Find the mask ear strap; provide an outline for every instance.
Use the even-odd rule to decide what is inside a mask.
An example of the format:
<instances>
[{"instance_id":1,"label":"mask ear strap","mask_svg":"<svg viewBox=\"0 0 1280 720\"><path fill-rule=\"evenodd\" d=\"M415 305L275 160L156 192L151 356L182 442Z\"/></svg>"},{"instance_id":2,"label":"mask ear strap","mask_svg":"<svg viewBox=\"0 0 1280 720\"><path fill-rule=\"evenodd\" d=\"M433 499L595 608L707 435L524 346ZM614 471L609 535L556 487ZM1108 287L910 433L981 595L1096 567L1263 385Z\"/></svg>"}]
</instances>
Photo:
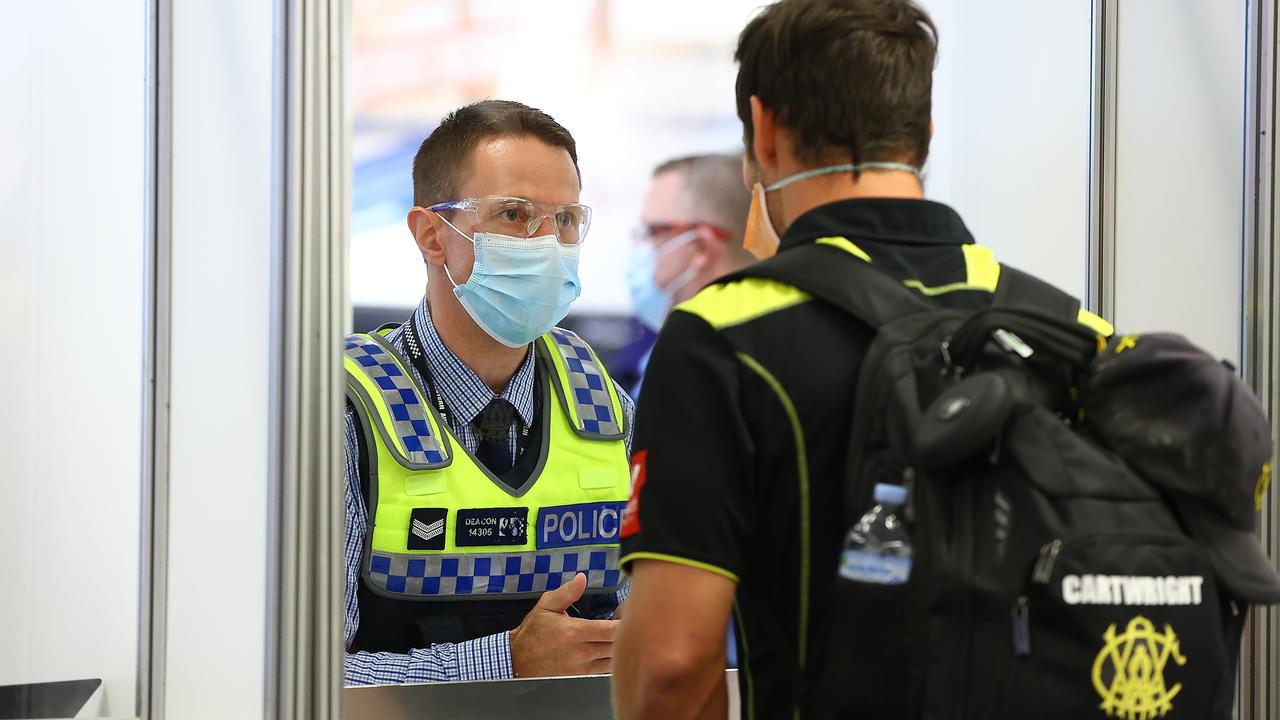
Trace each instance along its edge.
<instances>
[{"instance_id":1,"label":"mask ear strap","mask_svg":"<svg viewBox=\"0 0 1280 720\"><path fill-rule=\"evenodd\" d=\"M855 165L851 168L851 172L860 172L866 170L875 170L900 171L910 173L918 178L922 178L922 171L917 167L904 163L881 161L870 161Z\"/></svg>"},{"instance_id":2,"label":"mask ear strap","mask_svg":"<svg viewBox=\"0 0 1280 720\"><path fill-rule=\"evenodd\" d=\"M660 290L669 295L673 295L691 282L701 268L701 266L690 265L687 269ZM699 235L697 228L693 228L668 240L659 251L659 254L673 251L697 239Z\"/></svg>"},{"instance_id":3,"label":"mask ear strap","mask_svg":"<svg viewBox=\"0 0 1280 720\"><path fill-rule=\"evenodd\" d=\"M447 225L465 239L471 242L474 247L475 243L474 238L468 236L451 223L447 218L437 212L436 215ZM443 268L448 279L455 289L460 285L453 279L449 270L446 258Z\"/></svg>"},{"instance_id":4,"label":"mask ear strap","mask_svg":"<svg viewBox=\"0 0 1280 720\"><path fill-rule=\"evenodd\" d=\"M698 238L698 233L697 228L693 228L668 239L657 251L657 255L660 256L673 251L685 245Z\"/></svg>"},{"instance_id":5,"label":"mask ear strap","mask_svg":"<svg viewBox=\"0 0 1280 720\"><path fill-rule=\"evenodd\" d=\"M764 188L766 193L775 191L795 182L824 175L846 172L853 172L856 166L851 163L846 163L817 168L801 172L782 179Z\"/></svg>"},{"instance_id":6,"label":"mask ear strap","mask_svg":"<svg viewBox=\"0 0 1280 720\"><path fill-rule=\"evenodd\" d=\"M695 266L691 266L687 270L666 286L659 289L668 296L672 296L691 282L700 268Z\"/></svg>"},{"instance_id":7,"label":"mask ear strap","mask_svg":"<svg viewBox=\"0 0 1280 720\"><path fill-rule=\"evenodd\" d=\"M474 245L475 241L473 237L467 235L460 230L441 214L437 212L436 215L447 225L465 239L469 240Z\"/></svg>"},{"instance_id":8,"label":"mask ear strap","mask_svg":"<svg viewBox=\"0 0 1280 720\"><path fill-rule=\"evenodd\" d=\"M452 287L456 289L459 285L452 277L450 272L446 260L446 263L442 266L446 274L447 279L451 282Z\"/></svg>"},{"instance_id":9,"label":"mask ear strap","mask_svg":"<svg viewBox=\"0 0 1280 720\"><path fill-rule=\"evenodd\" d=\"M866 170L892 170L908 172L919 178L921 177L921 169L904 163L872 161L855 164L846 163L817 168L795 174L780 180L764 188L766 193L775 191L795 182L824 175L845 172L856 173Z\"/></svg>"}]
</instances>

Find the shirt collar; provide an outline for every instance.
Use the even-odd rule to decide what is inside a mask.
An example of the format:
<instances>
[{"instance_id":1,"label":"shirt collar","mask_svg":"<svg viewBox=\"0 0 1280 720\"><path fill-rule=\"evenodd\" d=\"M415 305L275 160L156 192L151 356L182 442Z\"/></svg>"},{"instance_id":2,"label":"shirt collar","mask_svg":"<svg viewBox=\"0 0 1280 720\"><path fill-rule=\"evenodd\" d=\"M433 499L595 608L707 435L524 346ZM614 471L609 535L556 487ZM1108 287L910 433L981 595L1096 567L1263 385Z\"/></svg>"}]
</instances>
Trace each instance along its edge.
<instances>
[{"instance_id":1,"label":"shirt collar","mask_svg":"<svg viewBox=\"0 0 1280 720\"><path fill-rule=\"evenodd\" d=\"M424 345L423 350L430 378L445 404L446 408L458 424L470 424L475 418L494 398L501 397L512 404L525 427L531 426L534 410L533 396L534 378L534 354L530 346L524 361L516 371L501 394L497 395L464 363L446 346L439 336L431 319L425 296L411 318Z\"/></svg>"},{"instance_id":2,"label":"shirt collar","mask_svg":"<svg viewBox=\"0 0 1280 720\"><path fill-rule=\"evenodd\" d=\"M936 245L957 245L974 243L973 238L958 214L947 205L927 200L888 198L859 198L828 203L809 210L794 221L781 239L780 250L799 245L824 236L839 236L913 244Z\"/></svg>"}]
</instances>

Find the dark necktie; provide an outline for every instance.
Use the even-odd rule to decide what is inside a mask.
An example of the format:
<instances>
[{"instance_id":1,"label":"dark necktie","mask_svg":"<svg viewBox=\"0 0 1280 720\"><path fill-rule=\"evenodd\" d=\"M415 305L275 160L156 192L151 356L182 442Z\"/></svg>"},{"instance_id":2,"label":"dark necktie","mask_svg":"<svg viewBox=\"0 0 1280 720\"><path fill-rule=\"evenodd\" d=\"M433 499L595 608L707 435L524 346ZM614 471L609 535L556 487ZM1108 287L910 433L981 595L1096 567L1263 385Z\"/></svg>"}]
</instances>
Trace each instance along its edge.
<instances>
[{"instance_id":1,"label":"dark necktie","mask_svg":"<svg viewBox=\"0 0 1280 720\"><path fill-rule=\"evenodd\" d=\"M510 445L510 429L515 418L516 411L513 405L505 399L495 398L480 412L472 422L472 426L477 436L478 441L476 457L492 474L501 476L513 467L512 453Z\"/></svg>"}]
</instances>

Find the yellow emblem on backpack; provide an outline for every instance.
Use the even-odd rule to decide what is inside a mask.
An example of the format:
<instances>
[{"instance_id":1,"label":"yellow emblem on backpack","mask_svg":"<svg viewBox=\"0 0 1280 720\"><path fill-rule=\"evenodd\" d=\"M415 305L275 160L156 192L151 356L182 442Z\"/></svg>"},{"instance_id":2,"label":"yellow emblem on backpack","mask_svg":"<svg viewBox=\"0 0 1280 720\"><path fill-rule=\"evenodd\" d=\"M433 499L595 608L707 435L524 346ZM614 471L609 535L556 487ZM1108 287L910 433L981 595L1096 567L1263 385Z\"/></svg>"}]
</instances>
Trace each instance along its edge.
<instances>
[{"instance_id":1,"label":"yellow emblem on backpack","mask_svg":"<svg viewBox=\"0 0 1280 720\"><path fill-rule=\"evenodd\" d=\"M1105 645L1095 659L1092 670L1092 682L1102 701L1099 707L1109 716L1125 720L1151 720L1166 715L1173 707L1172 701L1182 688L1181 683L1166 687L1164 671L1170 658L1179 666L1186 664L1187 659L1180 651L1178 638L1170 626L1165 624L1164 633L1157 633L1151 620L1136 615L1128 624L1124 632L1118 635L1114 623L1103 634Z\"/></svg>"},{"instance_id":2,"label":"yellow emblem on backpack","mask_svg":"<svg viewBox=\"0 0 1280 720\"><path fill-rule=\"evenodd\" d=\"M1255 488L1255 511L1262 511L1266 493L1272 478L1272 463L1269 461L1263 465L1260 475Z\"/></svg>"}]
</instances>

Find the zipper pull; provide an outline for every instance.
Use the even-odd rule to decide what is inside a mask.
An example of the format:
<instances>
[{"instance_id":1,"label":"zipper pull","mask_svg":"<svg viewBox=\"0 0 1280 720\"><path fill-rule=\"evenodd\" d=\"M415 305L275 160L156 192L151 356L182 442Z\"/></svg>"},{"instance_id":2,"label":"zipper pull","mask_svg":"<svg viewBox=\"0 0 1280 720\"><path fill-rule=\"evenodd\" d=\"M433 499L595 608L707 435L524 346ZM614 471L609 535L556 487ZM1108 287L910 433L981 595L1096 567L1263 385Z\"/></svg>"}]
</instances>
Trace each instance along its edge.
<instances>
[{"instance_id":1,"label":"zipper pull","mask_svg":"<svg viewBox=\"0 0 1280 720\"><path fill-rule=\"evenodd\" d=\"M1062 540L1056 539L1042 547L1032 575L1032 582L1043 585L1050 582L1054 565L1061 551L1063 544Z\"/></svg>"},{"instance_id":2,"label":"zipper pull","mask_svg":"<svg viewBox=\"0 0 1280 720\"><path fill-rule=\"evenodd\" d=\"M1012 611L1013 629L1013 647L1015 656L1029 656L1031 652L1030 643L1029 616L1029 604L1026 596L1020 596Z\"/></svg>"},{"instance_id":3,"label":"zipper pull","mask_svg":"<svg viewBox=\"0 0 1280 720\"><path fill-rule=\"evenodd\" d=\"M994 331L992 334L993 339L1007 352L1014 353L1024 359L1029 359L1034 353L1033 349L1019 337L1015 334L1002 328Z\"/></svg>"}]
</instances>

